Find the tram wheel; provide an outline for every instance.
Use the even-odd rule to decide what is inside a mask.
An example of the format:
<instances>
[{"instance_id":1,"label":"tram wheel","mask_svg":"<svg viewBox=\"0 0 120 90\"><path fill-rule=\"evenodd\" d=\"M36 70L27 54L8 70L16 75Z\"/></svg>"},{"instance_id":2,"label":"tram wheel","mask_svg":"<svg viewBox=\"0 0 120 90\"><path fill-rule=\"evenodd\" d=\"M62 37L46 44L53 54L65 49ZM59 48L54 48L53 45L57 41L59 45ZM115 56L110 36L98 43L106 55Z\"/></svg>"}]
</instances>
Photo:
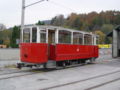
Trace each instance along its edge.
<instances>
[{"instance_id":1,"label":"tram wheel","mask_svg":"<svg viewBox=\"0 0 120 90\"><path fill-rule=\"evenodd\" d=\"M56 64L56 66L62 66L62 61L57 61Z\"/></svg>"},{"instance_id":2,"label":"tram wheel","mask_svg":"<svg viewBox=\"0 0 120 90\"><path fill-rule=\"evenodd\" d=\"M79 59L77 62L79 65L81 63Z\"/></svg>"},{"instance_id":3,"label":"tram wheel","mask_svg":"<svg viewBox=\"0 0 120 90\"><path fill-rule=\"evenodd\" d=\"M44 63L43 65L44 69L47 69L47 63Z\"/></svg>"},{"instance_id":4,"label":"tram wheel","mask_svg":"<svg viewBox=\"0 0 120 90\"><path fill-rule=\"evenodd\" d=\"M81 64L84 65L85 65L86 61L87 60L81 60Z\"/></svg>"},{"instance_id":5,"label":"tram wheel","mask_svg":"<svg viewBox=\"0 0 120 90\"><path fill-rule=\"evenodd\" d=\"M18 69L21 69L22 68L21 64L18 63L17 66Z\"/></svg>"},{"instance_id":6,"label":"tram wheel","mask_svg":"<svg viewBox=\"0 0 120 90\"><path fill-rule=\"evenodd\" d=\"M90 60L90 64L93 64L95 62L95 58L93 56Z\"/></svg>"},{"instance_id":7,"label":"tram wheel","mask_svg":"<svg viewBox=\"0 0 120 90\"><path fill-rule=\"evenodd\" d=\"M63 68L67 67L66 66L66 62L64 60L62 63Z\"/></svg>"}]
</instances>

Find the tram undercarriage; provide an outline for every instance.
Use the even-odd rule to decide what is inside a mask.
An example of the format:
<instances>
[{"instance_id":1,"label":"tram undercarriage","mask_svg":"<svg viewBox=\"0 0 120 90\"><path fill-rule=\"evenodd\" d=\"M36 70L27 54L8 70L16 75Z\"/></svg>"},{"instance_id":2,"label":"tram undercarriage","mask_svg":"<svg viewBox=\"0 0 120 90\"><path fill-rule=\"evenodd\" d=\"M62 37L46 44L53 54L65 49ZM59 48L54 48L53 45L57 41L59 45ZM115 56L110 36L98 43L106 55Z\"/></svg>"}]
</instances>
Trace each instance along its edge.
<instances>
[{"instance_id":1,"label":"tram undercarriage","mask_svg":"<svg viewBox=\"0 0 120 90\"><path fill-rule=\"evenodd\" d=\"M63 68L70 67L80 65L90 64L94 64L95 63L95 59L97 58L90 58L88 59L84 59L72 60L58 61L57 62L52 60L50 60L46 63L40 64L28 63L22 62L24 63L17 63L17 68L22 69L20 68L25 67L34 68L32 67L38 68L42 68L46 69L51 68L56 68L54 69Z\"/></svg>"}]
</instances>

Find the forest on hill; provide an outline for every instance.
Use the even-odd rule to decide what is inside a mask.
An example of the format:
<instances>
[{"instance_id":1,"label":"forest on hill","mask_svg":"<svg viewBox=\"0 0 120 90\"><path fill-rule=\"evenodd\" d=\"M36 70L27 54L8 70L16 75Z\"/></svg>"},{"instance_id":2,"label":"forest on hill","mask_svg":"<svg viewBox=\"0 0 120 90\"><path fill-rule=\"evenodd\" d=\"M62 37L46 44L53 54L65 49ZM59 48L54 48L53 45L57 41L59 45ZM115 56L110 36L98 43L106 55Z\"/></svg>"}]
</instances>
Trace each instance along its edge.
<instances>
[{"instance_id":1,"label":"forest on hill","mask_svg":"<svg viewBox=\"0 0 120 90\"><path fill-rule=\"evenodd\" d=\"M91 12L87 14L80 14L72 13L66 18L65 19L63 15L54 16L56 17L52 18L51 23L53 25L62 26L71 28L75 28L75 29L88 31L92 32L96 30L103 30L104 33L107 33L107 30L105 30L104 32L103 27L105 27L105 25L112 27L113 25L113 27L120 24L120 11L107 11L105 12L103 11L99 13L95 12Z\"/></svg>"},{"instance_id":2,"label":"forest on hill","mask_svg":"<svg viewBox=\"0 0 120 90\"><path fill-rule=\"evenodd\" d=\"M109 33L118 25L120 25L120 11L102 11L98 13L96 12L92 12L85 14L87 13L82 14L72 13L68 16L66 17L63 15L58 15L54 17L50 20L40 21L39 19L38 22L35 24L40 25L50 25L59 26L67 28L75 29L85 31L94 33L98 35L99 35L99 43L102 44L110 44L112 43L112 39L105 36ZM0 44L4 44L8 46L9 47L18 47L18 44L16 44L16 40L19 40L20 36L20 26L15 26L9 30L0 31Z\"/></svg>"},{"instance_id":3,"label":"forest on hill","mask_svg":"<svg viewBox=\"0 0 120 90\"><path fill-rule=\"evenodd\" d=\"M117 25L120 25L120 11L102 11L99 13L95 12L91 12L87 14L80 14L72 13L66 18L65 19L64 15L60 15L56 16L53 18L52 17L51 24L52 25L59 26L75 29L85 31L91 32L99 35L100 36L99 40L100 44L107 44L112 43L111 40L112 42L111 38L107 38L106 35L112 31Z\"/></svg>"}]
</instances>

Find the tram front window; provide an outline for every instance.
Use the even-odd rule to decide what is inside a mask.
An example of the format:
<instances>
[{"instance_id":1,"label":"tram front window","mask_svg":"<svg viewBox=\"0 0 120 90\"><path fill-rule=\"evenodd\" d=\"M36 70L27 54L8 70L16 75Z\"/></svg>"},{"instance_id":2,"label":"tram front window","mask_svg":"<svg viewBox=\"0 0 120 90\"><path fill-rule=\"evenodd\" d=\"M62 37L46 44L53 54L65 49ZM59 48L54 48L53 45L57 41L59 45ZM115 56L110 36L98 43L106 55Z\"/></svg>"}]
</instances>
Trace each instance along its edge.
<instances>
[{"instance_id":1,"label":"tram front window","mask_svg":"<svg viewBox=\"0 0 120 90\"><path fill-rule=\"evenodd\" d=\"M30 41L30 28L26 28L24 29L23 30L23 42L25 43L29 43Z\"/></svg>"}]
</instances>

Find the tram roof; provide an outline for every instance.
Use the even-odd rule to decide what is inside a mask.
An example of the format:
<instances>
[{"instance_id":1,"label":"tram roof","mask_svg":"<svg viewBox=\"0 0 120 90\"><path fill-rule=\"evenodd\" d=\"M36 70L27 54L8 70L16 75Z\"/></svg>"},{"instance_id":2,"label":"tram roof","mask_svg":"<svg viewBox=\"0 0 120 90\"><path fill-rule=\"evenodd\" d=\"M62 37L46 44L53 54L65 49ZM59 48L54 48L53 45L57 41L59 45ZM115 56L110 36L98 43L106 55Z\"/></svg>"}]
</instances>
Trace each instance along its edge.
<instances>
[{"instance_id":1,"label":"tram roof","mask_svg":"<svg viewBox=\"0 0 120 90\"><path fill-rule=\"evenodd\" d=\"M83 31L72 29L65 28L57 26L45 25L25 25L24 28L25 28L38 27L42 29L51 29L56 30L56 29L60 30L64 30L72 32L78 32L84 34L88 34L96 36L98 36L98 35L91 33Z\"/></svg>"}]
</instances>

